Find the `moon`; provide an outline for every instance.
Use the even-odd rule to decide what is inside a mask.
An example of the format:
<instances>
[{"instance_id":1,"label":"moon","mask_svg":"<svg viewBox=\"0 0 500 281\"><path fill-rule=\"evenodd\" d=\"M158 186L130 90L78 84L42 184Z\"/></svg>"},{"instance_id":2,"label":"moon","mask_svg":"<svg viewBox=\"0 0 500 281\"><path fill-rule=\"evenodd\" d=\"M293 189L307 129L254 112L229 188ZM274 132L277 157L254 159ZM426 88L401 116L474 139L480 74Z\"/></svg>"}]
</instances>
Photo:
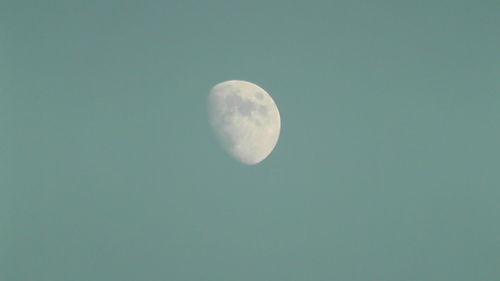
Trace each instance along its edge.
<instances>
[{"instance_id":1,"label":"moon","mask_svg":"<svg viewBox=\"0 0 500 281\"><path fill-rule=\"evenodd\" d=\"M262 88L250 82L237 80L231 80L217 84L211 89L208 99L208 108L210 124L213 130L217 136L224 149L237 160L245 164L254 165L264 160L273 150L277 143L280 134L281 122L279 111L272 97Z\"/></svg>"}]
</instances>

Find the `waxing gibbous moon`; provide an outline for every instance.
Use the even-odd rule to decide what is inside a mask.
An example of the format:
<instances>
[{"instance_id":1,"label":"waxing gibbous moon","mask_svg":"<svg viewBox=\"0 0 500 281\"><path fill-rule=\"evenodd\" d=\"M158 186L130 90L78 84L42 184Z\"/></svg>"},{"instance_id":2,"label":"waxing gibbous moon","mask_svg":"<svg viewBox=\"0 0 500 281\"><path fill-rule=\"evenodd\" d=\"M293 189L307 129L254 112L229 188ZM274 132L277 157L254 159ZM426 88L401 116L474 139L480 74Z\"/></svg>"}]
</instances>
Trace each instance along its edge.
<instances>
[{"instance_id":1,"label":"waxing gibbous moon","mask_svg":"<svg viewBox=\"0 0 500 281\"><path fill-rule=\"evenodd\" d=\"M258 163L265 159L273 150L279 138L281 124L279 111L274 101L266 91L257 85L246 81L232 80L220 83L214 86L209 93L208 104L209 117L211 126L221 143L224 149L237 160L245 164L253 165Z\"/></svg>"}]
</instances>

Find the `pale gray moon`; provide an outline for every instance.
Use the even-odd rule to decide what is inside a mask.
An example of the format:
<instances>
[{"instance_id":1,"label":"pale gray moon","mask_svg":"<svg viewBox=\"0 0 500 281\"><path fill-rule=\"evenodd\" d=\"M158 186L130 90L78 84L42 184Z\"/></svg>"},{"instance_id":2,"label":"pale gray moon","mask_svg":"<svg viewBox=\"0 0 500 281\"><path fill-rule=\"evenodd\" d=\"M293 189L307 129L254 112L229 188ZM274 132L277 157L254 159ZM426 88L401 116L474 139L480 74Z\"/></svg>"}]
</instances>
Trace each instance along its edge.
<instances>
[{"instance_id":1,"label":"pale gray moon","mask_svg":"<svg viewBox=\"0 0 500 281\"><path fill-rule=\"evenodd\" d=\"M281 125L280 115L277 107L274 101L266 91L257 85L250 82L237 80L230 80L218 84L213 87L209 93L208 104L209 118L211 126L221 143L224 149L233 157L244 164L253 165L258 163L265 159L273 150L277 143L279 137Z\"/></svg>"}]
</instances>

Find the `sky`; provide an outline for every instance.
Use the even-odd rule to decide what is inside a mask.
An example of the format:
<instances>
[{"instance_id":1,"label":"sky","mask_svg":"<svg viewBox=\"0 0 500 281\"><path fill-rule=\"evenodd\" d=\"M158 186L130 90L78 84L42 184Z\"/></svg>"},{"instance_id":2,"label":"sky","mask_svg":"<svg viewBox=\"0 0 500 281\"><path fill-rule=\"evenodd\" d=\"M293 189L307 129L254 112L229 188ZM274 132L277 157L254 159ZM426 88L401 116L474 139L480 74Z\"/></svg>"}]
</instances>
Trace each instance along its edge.
<instances>
[{"instance_id":1,"label":"sky","mask_svg":"<svg viewBox=\"0 0 500 281\"><path fill-rule=\"evenodd\" d=\"M11 281L126 280L211 281L298 280L387 281L500 280L500 48L500 3L496 1L136 1L0 1L0 279ZM207 94L216 83L234 79L251 81L269 91L279 108L282 122L279 142L269 157L256 166L242 165L223 152L209 128L206 109Z\"/></svg>"}]
</instances>

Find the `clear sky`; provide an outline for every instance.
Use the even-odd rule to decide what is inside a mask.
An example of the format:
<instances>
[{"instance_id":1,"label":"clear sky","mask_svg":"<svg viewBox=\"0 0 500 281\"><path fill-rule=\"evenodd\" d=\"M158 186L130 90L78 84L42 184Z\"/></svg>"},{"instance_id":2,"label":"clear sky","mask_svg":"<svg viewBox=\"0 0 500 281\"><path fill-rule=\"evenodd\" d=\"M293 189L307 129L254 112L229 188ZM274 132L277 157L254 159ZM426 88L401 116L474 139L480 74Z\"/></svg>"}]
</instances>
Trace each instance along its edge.
<instances>
[{"instance_id":1,"label":"clear sky","mask_svg":"<svg viewBox=\"0 0 500 281\"><path fill-rule=\"evenodd\" d=\"M0 0L0 279L8 281L135 281L139 280L198 281L394 281L497 281L500 277L500 2L496 1L42 1ZM249 80L269 91L281 111L282 133L274 152L258 166L245 166L231 159L218 145L208 126L205 101L212 85L231 79Z\"/></svg>"}]
</instances>

